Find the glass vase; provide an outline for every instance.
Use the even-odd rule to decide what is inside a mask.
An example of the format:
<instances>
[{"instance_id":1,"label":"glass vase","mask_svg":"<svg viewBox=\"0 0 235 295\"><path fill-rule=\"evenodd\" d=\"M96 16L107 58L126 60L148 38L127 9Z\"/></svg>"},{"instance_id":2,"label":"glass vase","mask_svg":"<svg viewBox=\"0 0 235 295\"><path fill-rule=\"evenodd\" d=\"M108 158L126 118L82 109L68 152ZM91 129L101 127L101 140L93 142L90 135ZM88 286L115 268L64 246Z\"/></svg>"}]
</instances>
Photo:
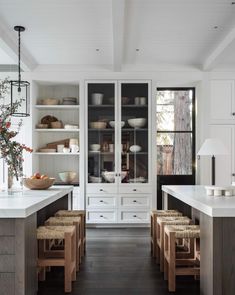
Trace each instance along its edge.
<instances>
[{"instance_id":1,"label":"glass vase","mask_svg":"<svg viewBox=\"0 0 235 295\"><path fill-rule=\"evenodd\" d=\"M14 176L10 174L8 174L8 176L7 187L9 192L18 192L23 190L23 188L22 177L18 178L18 179Z\"/></svg>"}]
</instances>

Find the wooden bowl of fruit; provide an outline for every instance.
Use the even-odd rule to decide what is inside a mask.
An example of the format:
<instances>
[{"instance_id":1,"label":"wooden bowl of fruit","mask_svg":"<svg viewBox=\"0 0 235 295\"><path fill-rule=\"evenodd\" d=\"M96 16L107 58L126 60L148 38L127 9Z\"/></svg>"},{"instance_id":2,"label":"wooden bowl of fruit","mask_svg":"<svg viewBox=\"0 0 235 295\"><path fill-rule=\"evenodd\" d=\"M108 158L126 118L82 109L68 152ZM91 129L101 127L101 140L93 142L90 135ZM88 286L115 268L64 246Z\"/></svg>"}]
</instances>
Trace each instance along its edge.
<instances>
[{"instance_id":1,"label":"wooden bowl of fruit","mask_svg":"<svg viewBox=\"0 0 235 295\"><path fill-rule=\"evenodd\" d=\"M24 186L29 189L34 190L45 190L52 186L55 181L55 178L51 178L46 175L42 175L38 173L35 173L34 175L28 178L24 178L23 181Z\"/></svg>"}]
</instances>

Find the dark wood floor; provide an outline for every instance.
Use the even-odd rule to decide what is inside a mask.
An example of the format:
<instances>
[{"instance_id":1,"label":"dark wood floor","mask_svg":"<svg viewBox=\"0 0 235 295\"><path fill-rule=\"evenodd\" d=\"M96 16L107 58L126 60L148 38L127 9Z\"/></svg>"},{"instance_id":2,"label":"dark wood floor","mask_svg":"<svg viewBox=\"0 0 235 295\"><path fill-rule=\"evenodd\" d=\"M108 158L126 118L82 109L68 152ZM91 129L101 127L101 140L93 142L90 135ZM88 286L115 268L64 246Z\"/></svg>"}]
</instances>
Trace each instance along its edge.
<instances>
[{"instance_id":1,"label":"dark wood floor","mask_svg":"<svg viewBox=\"0 0 235 295\"><path fill-rule=\"evenodd\" d=\"M77 276L77 281L73 283L73 292L70 294L83 295L159 295L172 294L167 292L167 285L158 267L150 256L149 230L139 228L133 229L89 229L87 232L87 253L82 265L81 269ZM39 284L39 295L57 295L64 294L63 289L63 271L56 269L47 275L47 281ZM182 277L177 280L177 291L175 294L193 295L200 294L199 287L199 283L188 277Z\"/></svg>"}]
</instances>

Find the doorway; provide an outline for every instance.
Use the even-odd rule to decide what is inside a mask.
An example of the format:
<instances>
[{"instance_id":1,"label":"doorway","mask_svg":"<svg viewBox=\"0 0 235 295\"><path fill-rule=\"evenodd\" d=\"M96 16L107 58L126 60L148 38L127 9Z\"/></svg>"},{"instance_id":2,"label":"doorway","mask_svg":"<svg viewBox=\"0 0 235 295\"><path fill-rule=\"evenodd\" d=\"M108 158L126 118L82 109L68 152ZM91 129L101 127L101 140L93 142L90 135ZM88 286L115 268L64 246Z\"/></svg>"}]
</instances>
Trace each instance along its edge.
<instances>
[{"instance_id":1,"label":"doorway","mask_svg":"<svg viewBox=\"0 0 235 295\"><path fill-rule=\"evenodd\" d=\"M162 198L161 189L162 185L195 185L195 100L195 88L171 88L157 88L156 107L156 127L157 133L156 137L157 153L157 208L162 209Z\"/></svg>"}]
</instances>

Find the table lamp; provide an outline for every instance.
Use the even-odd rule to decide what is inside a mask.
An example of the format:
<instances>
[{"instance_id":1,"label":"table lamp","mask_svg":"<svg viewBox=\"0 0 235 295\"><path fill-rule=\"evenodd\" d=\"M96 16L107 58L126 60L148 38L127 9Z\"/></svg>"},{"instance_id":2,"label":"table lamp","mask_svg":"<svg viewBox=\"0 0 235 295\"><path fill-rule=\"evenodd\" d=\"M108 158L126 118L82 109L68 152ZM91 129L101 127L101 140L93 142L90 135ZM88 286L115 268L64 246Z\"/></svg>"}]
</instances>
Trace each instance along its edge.
<instances>
[{"instance_id":1,"label":"table lamp","mask_svg":"<svg viewBox=\"0 0 235 295\"><path fill-rule=\"evenodd\" d=\"M215 156L221 155L225 155L229 154L228 150L221 140L220 140L216 138L209 138L205 140L197 154L197 155L202 156L211 156L212 158L212 166L211 164L212 172L212 185L215 185Z\"/></svg>"}]
</instances>

